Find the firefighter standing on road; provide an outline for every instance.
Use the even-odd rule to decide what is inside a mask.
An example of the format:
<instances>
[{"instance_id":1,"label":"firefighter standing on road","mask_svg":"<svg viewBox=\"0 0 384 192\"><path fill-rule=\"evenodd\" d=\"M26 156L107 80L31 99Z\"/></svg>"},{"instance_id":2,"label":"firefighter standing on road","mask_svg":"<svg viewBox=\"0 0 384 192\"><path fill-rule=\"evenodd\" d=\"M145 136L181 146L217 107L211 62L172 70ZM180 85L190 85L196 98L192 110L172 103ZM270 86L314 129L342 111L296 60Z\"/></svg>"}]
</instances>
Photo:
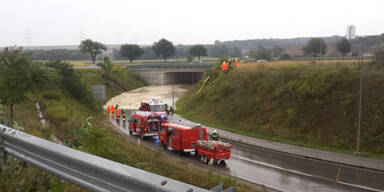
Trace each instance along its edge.
<instances>
[{"instance_id":1,"label":"firefighter standing on road","mask_svg":"<svg viewBox=\"0 0 384 192\"><path fill-rule=\"evenodd\" d=\"M111 105L112 118L114 118L114 115L115 109L114 105Z\"/></svg>"},{"instance_id":2,"label":"firefighter standing on road","mask_svg":"<svg viewBox=\"0 0 384 192\"><path fill-rule=\"evenodd\" d=\"M108 117L110 115L110 111L111 111L110 105L108 105L107 107L107 111Z\"/></svg>"},{"instance_id":3,"label":"firefighter standing on road","mask_svg":"<svg viewBox=\"0 0 384 192\"><path fill-rule=\"evenodd\" d=\"M116 120L117 124L119 124L120 116L120 109L117 108L116 111Z\"/></svg>"},{"instance_id":4,"label":"firefighter standing on road","mask_svg":"<svg viewBox=\"0 0 384 192\"><path fill-rule=\"evenodd\" d=\"M211 139L217 141L219 137L219 136L216 130L213 130L212 134L210 135Z\"/></svg>"},{"instance_id":5,"label":"firefighter standing on road","mask_svg":"<svg viewBox=\"0 0 384 192\"><path fill-rule=\"evenodd\" d=\"M123 125L125 125L126 119L126 110L122 110L122 119Z\"/></svg>"},{"instance_id":6,"label":"firefighter standing on road","mask_svg":"<svg viewBox=\"0 0 384 192\"><path fill-rule=\"evenodd\" d=\"M168 104L166 102L165 104L164 107L165 105L165 110L167 114L168 115L169 115L168 106Z\"/></svg>"}]
</instances>

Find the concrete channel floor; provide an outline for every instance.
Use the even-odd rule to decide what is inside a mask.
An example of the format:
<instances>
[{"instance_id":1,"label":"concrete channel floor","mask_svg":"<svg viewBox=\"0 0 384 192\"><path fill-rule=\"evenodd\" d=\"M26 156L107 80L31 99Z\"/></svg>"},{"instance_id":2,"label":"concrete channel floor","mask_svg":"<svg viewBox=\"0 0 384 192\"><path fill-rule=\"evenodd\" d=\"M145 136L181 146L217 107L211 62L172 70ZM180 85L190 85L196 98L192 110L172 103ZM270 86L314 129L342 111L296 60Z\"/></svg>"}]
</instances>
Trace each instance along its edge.
<instances>
[{"instance_id":1,"label":"concrete channel floor","mask_svg":"<svg viewBox=\"0 0 384 192\"><path fill-rule=\"evenodd\" d=\"M342 153L327 151L316 149L287 144L265 140L238 134L216 128L211 127L203 125L201 126L206 127L209 133L216 129L220 137L232 141L237 142L254 146L267 149L286 153L298 156L320 160L336 163L352 166L384 171L384 160L369 158L361 157ZM173 115L168 117L169 121L175 123L179 123L192 126L197 124L177 115Z\"/></svg>"}]
</instances>

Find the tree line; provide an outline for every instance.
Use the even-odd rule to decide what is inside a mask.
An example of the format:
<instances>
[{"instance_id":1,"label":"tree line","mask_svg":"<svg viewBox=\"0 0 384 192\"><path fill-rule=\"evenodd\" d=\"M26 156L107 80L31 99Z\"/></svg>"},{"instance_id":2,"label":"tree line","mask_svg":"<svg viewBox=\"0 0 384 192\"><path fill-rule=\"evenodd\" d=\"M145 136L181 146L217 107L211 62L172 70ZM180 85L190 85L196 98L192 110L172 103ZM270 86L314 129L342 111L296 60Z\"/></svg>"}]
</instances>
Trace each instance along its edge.
<instances>
[{"instance_id":1,"label":"tree line","mask_svg":"<svg viewBox=\"0 0 384 192\"><path fill-rule=\"evenodd\" d=\"M158 41L153 43L149 50L148 48L143 48L136 44L124 44L120 46L119 50L114 50L114 54L119 58L129 59L131 63L135 60L139 59L144 53L150 51L157 57L161 58L166 62L170 57L175 55L176 49L172 42L167 40L163 38ZM79 47L81 52L89 55L93 63L95 63L97 56L107 49L106 45L96 41L92 41L90 38L81 42ZM196 45L189 48L188 53L192 56L196 56L200 60L201 56L207 56L207 49L202 45Z\"/></svg>"},{"instance_id":2,"label":"tree line","mask_svg":"<svg viewBox=\"0 0 384 192\"><path fill-rule=\"evenodd\" d=\"M200 60L202 56L206 56L219 57L223 56L236 57L248 57L257 60L269 60L274 59L287 60L291 59L292 56L287 53L284 48L277 45L270 48L262 46L259 46L255 49L246 50L238 46L233 46L224 42L217 41L212 45L175 45L170 41L166 39L161 39L150 46L145 46L143 47L136 44L124 44L119 47L112 50L112 57L117 60L129 59L132 62L138 59L150 60L155 59L162 59L166 62L170 57L177 58L187 58L192 61L194 56ZM91 59L93 63L95 63L98 55L99 57L108 47L104 44L88 39L81 42L78 50L72 50L58 49L46 51L29 51L33 59L38 60L50 60L54 59L73 60L82 60ZM353 44L355 52L352 52L353 56L361 55L364 45L366 50L372 50L376 45L377 39L384 35L382 35L374 38L370 36L360 39L348 40L344 38L338 38L336 45L337 51L344 57L351 53ZM318 56L325 55L327 52L327 39L321 38L309 38L302 47L302 56L310 56L315 61Z\"/></svg>"}]
</instances>

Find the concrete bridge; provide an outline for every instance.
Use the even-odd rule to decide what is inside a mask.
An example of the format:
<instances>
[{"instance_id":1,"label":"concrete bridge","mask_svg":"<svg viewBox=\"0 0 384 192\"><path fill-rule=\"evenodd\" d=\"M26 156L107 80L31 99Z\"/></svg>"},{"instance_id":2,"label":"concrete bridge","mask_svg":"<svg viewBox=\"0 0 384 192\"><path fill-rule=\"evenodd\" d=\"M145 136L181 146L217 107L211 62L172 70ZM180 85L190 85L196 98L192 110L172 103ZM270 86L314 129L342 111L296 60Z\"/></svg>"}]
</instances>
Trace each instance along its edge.
<instances>
[{"instance_id":1,"label":"concrete bridge","mask_svg":"<svg viewBox=\"0 0 384 192\"><path fill-rule=\"evenodd\" d=\"M213 64L187 64L183 63L183 64L178 63L178 64L173 63L169 64L165 63L159 64L148 64L128 66L126 68L137 74L151 85L156 85L179 84L193 84L198 82L203 76L206 70L213 66Z\"/></svg>"}]
</instances>

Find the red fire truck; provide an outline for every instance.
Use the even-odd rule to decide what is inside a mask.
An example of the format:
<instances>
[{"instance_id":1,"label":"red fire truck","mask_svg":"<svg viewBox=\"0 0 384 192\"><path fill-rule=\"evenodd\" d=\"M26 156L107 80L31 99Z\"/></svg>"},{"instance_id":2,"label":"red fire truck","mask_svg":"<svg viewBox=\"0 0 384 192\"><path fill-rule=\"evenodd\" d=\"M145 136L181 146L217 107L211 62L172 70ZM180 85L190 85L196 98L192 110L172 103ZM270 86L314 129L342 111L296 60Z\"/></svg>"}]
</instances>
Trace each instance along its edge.
<instances>
[{"instance_id":1,"label":"red fire truck","mask_svg":"<svg viewBox=\"0 0 384 192\"><path fill-rule=\"evenodd\" d=\"M158 135L159 139L159 143L164 146L165 149L174 150L178 152L189 152L193 154L201 156L204 163L208 163L211 159L214 162L218 163L223 160L229 159L231 146L230 144L218 141L212 141L208 140L206 128L200 126L190 127L185 126L176 124L168 123L162 123L162 126L160 127Z\"/></svg>"},{"instance_id":2,"label":"red fire truck","mask_svg":"<svg viewBox=\"0 0 384 192\"><path fill-rule=\"evenodd\" d=\"M159 117L165 120L167 119L167 114L165 110L165 103L159 100L148 100L141 102L139 109L139 111L150 112L152 116L157 117Z\"/></svg>"},{"instance_id":3,"label":"red fire truck","mask_svg":"<svg viewBox=\"0 0 384 192\"><path fill-rule=\"evenodd\" d=\"M160 145L163 145L165 149L174 150L179 152L183 151L184 152L195 152L196 141L199 140L207 140L207 134L206 129L201 127L201 126L192 127L188 127L181 125L170 123L162 123L162 126L161 126L158 134L159 140Z\"/></svg>"},{"instance_id":4,"label":"red fire truck","mask_svg":"<svg viewBox=\"0 0 384 192\"><path fill-rule=\"evenodd\" d=\"M165 120L160 117L156 116L154 116L149 112L139 111L137 111L132 113L129 119L129 134L132 135L139 135L142 140L145 136L156 136L158 133L162 121L164 121Z\"/></svg>"}]
</instances>

